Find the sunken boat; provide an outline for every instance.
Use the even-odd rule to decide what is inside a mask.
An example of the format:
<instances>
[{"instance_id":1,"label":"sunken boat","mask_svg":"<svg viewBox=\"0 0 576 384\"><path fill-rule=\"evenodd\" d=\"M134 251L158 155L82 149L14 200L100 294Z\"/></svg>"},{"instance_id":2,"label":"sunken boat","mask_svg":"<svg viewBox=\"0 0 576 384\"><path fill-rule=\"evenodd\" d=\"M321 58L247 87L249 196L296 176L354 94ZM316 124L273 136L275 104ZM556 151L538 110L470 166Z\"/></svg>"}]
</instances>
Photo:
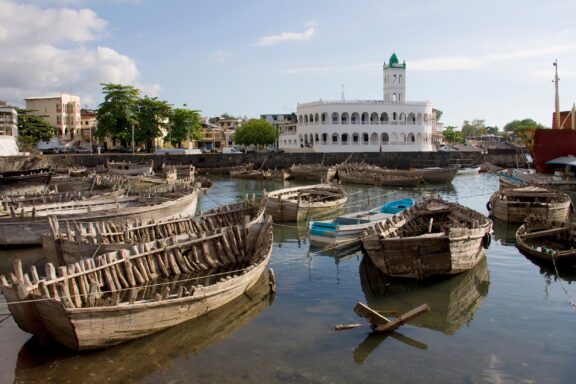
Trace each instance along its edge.
<instances>
[{"instance_id":1,"label":"sunken boat","mask_svg":"<svg viewBox=\"0 0 576 384\"><path fill-rule=\"evenodd\" d=\"M21 193L27 191L41 191L47 188L53 174L50 168L39 168L37 169L14 171L4 171L0 172L0 194Z\"/></svg>"},{"instance_id":2,"label":"sunken boat","mask_svg":"<svg viewBox=\"0 0 576 384\"><path fill-rule=\"evenodd\" d=\"M550 264L554 264L558 267L572 267L576 266L576 223L560 221L552 221L531 216L519 228L516 233L516 247L525 255L533 260Z\"/></svg>"},{"instance_id":3,"label":"sunken boat","mask_svg":"<svg viewBox=\"0 0 576 384\"><path fill-rule=\"evenodd\" d=\"M334 167L330 167L323 164L294 164L289 168L289 172L295 180L310 180L318 182L329 182L333 179L336 174L336 170Z\"/></svg>"},{"instance_id":4,"label":"sunken boat","mask_svg":"<svg viewBox=\"0 0 576 384\"><path fill-rule=\"evenodd\" d=\"M106 167L111 175L112 174L126 176L139 176L143 175L146 176L154 174L153 167L154 165L152 160L148 163L135 163L127 161L107 161Z\"/></svg>"}]
</instances>

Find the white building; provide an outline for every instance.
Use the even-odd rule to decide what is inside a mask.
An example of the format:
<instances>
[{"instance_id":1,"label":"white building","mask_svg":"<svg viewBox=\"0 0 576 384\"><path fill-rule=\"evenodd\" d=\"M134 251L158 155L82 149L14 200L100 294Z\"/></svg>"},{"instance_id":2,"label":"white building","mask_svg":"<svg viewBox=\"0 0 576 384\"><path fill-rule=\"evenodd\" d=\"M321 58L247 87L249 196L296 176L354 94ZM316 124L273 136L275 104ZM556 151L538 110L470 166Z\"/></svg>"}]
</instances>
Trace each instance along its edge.
<instances>
[{"instance_id":1,"label":"white building","mask_svg":"<svg viewBox=\"0 0 576 384\"><path fill-rule=\"evenodd\" d=\"M406 101L406 64L399 62L396 54L392 54L388 63L383 65L383 100L360 100L320 101L297 104L297 122L296 131L281 132L279 139L279 147L288 151L327 152L375 152L379 151L396 152L433 151L432 134L436 119L431 104L426 101Z\"/></svg>"},{"instance_id":2,"label":"white building","mask_svg":"<svg viewBox=\"0 0 576 384\"><path fill-rule=\"evenodd\" d=\"M16 141L18 134L18 117L17 108L9 105L5 101L0 101L0 156L14 156L19 154L19 150Z\"/></svg>"}]
</instances>

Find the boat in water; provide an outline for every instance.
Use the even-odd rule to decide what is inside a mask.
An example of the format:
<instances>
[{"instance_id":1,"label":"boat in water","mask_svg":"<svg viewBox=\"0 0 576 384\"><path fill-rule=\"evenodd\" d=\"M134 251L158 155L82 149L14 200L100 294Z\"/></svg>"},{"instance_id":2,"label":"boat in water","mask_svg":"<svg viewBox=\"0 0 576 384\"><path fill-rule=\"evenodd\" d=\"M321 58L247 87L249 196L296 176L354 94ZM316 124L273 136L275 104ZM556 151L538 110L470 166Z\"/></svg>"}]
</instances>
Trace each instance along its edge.
<instances>
[{"instance_id":1,"label":"boat in water","mask_svg":"<svg viewBox=\"0 0 576 384\"><path fill-rule=\"evenodd\" d=\"M29 274L23 272L21 262L16 261L9 281L4 275L0 276L0 285L13 318L22 330L40 336L48 336L60 344L72 350L88 350L104 348L148 335L196 318L222 306L240 296L259 280L270 258L272 247L272 222L268 219L262 222L249 225L228 227L201 235L187 234L136 245L132 249L112 252L56 269L51 263L46 264L46 277L39 278L37 270L33 267Z\"/></svg>"},{"instance_id":2,"label":"boat in water","mask_svg":"<svg viewBox=\"0 0 576 384\"><path fill-rule=\"evenodd\" d=\"M428 197L413 206L390 218L367 228L368 235L362 238L363 248L376 266L388 276L416 279L420 280L437 275L456 274L473 268L484 256L484 248L488 247L491 241L492 221L480 213L459 204L445 201L439 197Z\"/></svg>"},{"instance_id":3,"label":"boat in water","mask_svg":"<svg viewBox=\"0 0 576 384\"><path fill-rule=\"evenodd\" d=\"M351 213L340 216L332 220L314 221L310 222L310 243L314 246L332 246L351 247L359 244L362 234L368 227L373 225L377 222L385 220L398 213L414 205L414 200L410 198L404 198L390 201L370 210Z\"/></svg>"}]
</instances>

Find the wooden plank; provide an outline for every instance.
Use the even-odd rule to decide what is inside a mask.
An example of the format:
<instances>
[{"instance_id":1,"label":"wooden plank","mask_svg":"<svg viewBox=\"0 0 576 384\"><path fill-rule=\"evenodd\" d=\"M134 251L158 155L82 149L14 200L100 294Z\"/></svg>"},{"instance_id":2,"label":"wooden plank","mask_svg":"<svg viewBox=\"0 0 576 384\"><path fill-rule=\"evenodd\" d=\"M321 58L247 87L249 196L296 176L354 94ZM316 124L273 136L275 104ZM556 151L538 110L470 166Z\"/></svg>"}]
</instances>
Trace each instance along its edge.
<instances>
[{"instance_id":1,"label":"wooden plank","mask_svg":"<svg viewBox=\"0 0 576 384\"><path fill-rule=\"evenodd\" d=\"M376 327L373 331L380 332L386 332L393 331L406 323L411 320L429 311L430 307L426 304L423 304L415 308L393 320L385 324Z\"/></svg>"},{"instance_id":2,"label":"wooden plank","mask_svg":"<svg viewBox=\"0 0 576 384\"><path fill-rule=\"evenodd\" d=\"M377 312L370 308L366 305L360 302L358 302L354 308L355 313L362 317L366 318L372 326L376 327L383 324L389 323L391 320L381 315Z\"/></svg>"}]
</instances>

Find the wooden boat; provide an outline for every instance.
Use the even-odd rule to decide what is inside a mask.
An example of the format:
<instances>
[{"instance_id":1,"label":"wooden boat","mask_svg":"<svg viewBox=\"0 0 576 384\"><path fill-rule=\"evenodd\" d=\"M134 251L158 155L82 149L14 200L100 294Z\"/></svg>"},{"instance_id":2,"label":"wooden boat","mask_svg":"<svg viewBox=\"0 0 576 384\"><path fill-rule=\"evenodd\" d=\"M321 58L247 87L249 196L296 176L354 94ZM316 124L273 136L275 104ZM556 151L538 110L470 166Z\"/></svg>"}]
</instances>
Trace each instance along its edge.
<instances>
[{"instance_id":1,"label":"wooden boat","mask_svg":"<svg viewBox=\"0 0 576 384\"><path fill-rule=\"evenodd\" d=\"M154 175L153 168L153 160L148 164L135 163L123 161L118 162L114 161L107 161L107 169L110 174L129 176L150 175Z\"/></svg>"},{"instance_id":2,"label":"wooden boat","mask_svg":"<svg viewBox=\"0 0 576 384\"><path fill-rule=\"evenodd\" d=\"M237 163L232 163L226 164L219 163L215 164L202 164L202 166L198 166L195 171L199 174L224 175L229 175L231 171L246 170L253 169L253 164L249 163L242 165L237 165Z\"/></svg>"},{"instance_id":3,"label":"wooden boat","mask_svg":"<svg viewBox=\"0 0 576 384\"><path fill-rule=\"evenodd\" d=\"M50 192L34 193L18 195L0 196L0 217L5 216L15 216L22 213L22 208L31 208L37 211L47 208L51 208L55 206L62 206L71 202L79 202L88 200L95 201L93 200L116 198L126 196L129 191L125 188L116 188L108 191L87 191L65 192Z\"/></svg>"},{"instance_id":4,"label":"wooden boat","mask_svg":"<svg viewBox=\"0 0 576 384\"><path fill-rule=\"evenodd\" d=\"M510 223L522 223L528 215L532 215L542 217L552 221L566 221L569 216L572 203L569 195L563 192L557 191L535 186L527 186L513 189L508 189L496 192L491 196L487 205L490 217Z\"/></svg>"},{"instance_id":5,"label":"wooden boat","mask_svg":"<svg viewBox=\"0 0 576 384\"><path fill-rule=\"evenodd\" d=\"M0 245L25 245L42 244L41 238L42 234L50 232L49 216L56 217L60 222L85 221L107 221L115 223L124 222L129 219L142 220L174 217L181 214L193 213L196 209L198 190L194 188L181 191L160 193L152 197L142 195L73 201L61 204L57 203L28 207L24 207L8 217L0 215ZM65 228L54 228L56 232Z\"/></svg>"},{"instance_id":6,"label":"wooden boat","mask_svg":"<svg viewBox=\"0 0 576 384\"><path fill-rule=\"evenodd\" d=\"M475 266L484 255L483 248L489 246L492 227L492 221L480 213L456 203L447 202L438 197L431 197L424 200L383 222L379 222L367 229L368 235L362 239L363 247L375 265L385 274L395 277L422 279L436 275L460 273Z\"/></svg>"},{"instance_id":7,"label":"wooden boat","mask_svg":"<svg viewBox=\"0 0 576 384\"><path fill-rule=\"evenodd\" d=\"M45 189L50 182L53 172L48 168L38 168L38 169L15 171L4 171L0 172L0 194L17 193L21 193L24 191L35 191Z\"/></svg>"},{"instance_id":8,"label":"wooden boat","mask_svg":"<svg viewBox=\"0 0 576 384\"><path fill-rule=\"evenodd\" d=\"M263 180L271 177L271 172L267 170L239 169L241 170L233 170L228 174L232 177L236 178L256 180Z\"/></svg>"},{"instance_id":9,"label":"wooden boat","mask_svg":"<svg viewBox=\"0 0 576 384\"><path fill-rule=\"evenodd\" d=\"M310 243L314 246L334 246L347 247L354 246L360 243L362 234L368 227L373 225L377 222L385 220L398 213L414 205L414 200L410 198L406 198L387 202L380 206L370 210L351 213L340 216L332 220L314 221L310 223Z\"/></svg>"},{"instance_id":10,"label":"wooden boat","mask_svg":"<svg viewBox=\"0 0 576 384\"><path fill-rule=\"evenodd\" d=\"M385 169L376 166L372 166L364 164L358 165L351 164L342 167L338 167L336 176L334 177L345 183L362 184L380 186L392 186L415 187L419 186L423 181L420 176L412 175L396 175L389 172Z\"/></svg>"},{"instance_id":11,"label":"wooden boat","mask_svg":"<svg viewBox=\"0 0 576 384\"><path fill-rule=\"evenodd\" d=\"M516 233L516 245L519 250L528 257L537 261L541 261L552 264L553 263L559 267L570 266L576 266L576 224L569 222L562 222L546 220L531 216L519 228Z\"/></svg>"},{"instance_id":12,"label":"wooden boat","mask_svg":"<svg viewBox=\"0 0 576 384\"><path fill-rule=\"evenodd\" d=\"M459 175L474 175L479 174L480 170L480 167L472 167L462 166L464 167L459 167L456 174Z\"/></svg>"},{"instance_id":13,"label":"wooden boat","mask_svg":"<svg viewBox=\"0 0 576 384\"><path fill-rule=\"evenodd\" d=\"M112 251L127 248L134 244L142 243L182 234L189 233L198 235L203 232L213 231L217 228L247 223L263 222L265 209L253 200L247 200L229 204L209 210L197 216L188 216L169 219L154 219L142 221L129 220L121 223L114 223L105 221L97 222L71 222L59 223L57 218L51 218L50 231L42 236L42 244L44 253L48 261L58 265L65 265ZM64 226L65 230L56 231Z\"/></svg>"},{"instance_id":14,"label":"wooden boat","mask_svg":"<svg viewBox=\"0 0 576 384\"><path fill-rule=\"evenodd\" d=\"M58 268L58 275L53 264L46 264L46 277L39 278L36 269L32 268L29 274L24 274L19 260L15 262L14 272L8 278L0 275L0 285L14 319L21 329L36 335L48 335L57 342L72 350L86 350L103 348L148 335L198 317L235 299L256 283L269 261L272 247L272 225L269 219L261 223L223 228L199 237L191 233L137 245L128 250L117 251Z\"/></svg>"},{"instance_id":15,"label":"wooden boat","mask_svg":"<svg viewBox=\"0 0 576 384\"><path fill-rule=\"evenodd\" d=\"M436 184L449 183L453 180L457 173L458 169L457 167L440 168L441 167L431 167L427 168L414 168L405 170L395 169L384 169L384 173L389 175L411 177L419 177L425 183Z\"/></svg>"},{"instance_id":16,"label":"wooden boat","mask_svg":"<svg viewBox=\"0 0 576 384\"><path fill-rule=\"evenodd\" d=\"M113 372L115 383L132 383L143 382L165 374L167 368L181 361L183 357L197 356L203 351L234 336L237 332L257 319L274 301L274 295L270 286L270 274L264 273L252 287L232 301L200 317L155 334L126 343L95 353L54 353L60 349L48 340L40 340L35 337L30 338L20 349L14 372L14 382L21 384L37 382L40 377L56 377L60 383L77 382L80 376L83 384L102 384L102 375L93 374L100 371Z\"/></svg>"},{"instance_id":17,"label":"wooden boat","mask_svg":"<svg viewBox=\"0 0 576 384\"><path fill-rule=\"evenodd\" d=\"M342 208L347 200L347 195L340 185L336 184L323 183L309 186L287 188L265 193L267 198L266 205L266 212L272 216L274 221L279 222L294 222L301 221L312 218L316 216L335 212Z\"/></svg>"},{"instance_id":18,"label":"wooden boat","mask_svg":"<svg viewBox=\"0 0 576 384\"><path fill-rule=\"evenodd\" d=\"M267 174L265 175L265 179L270 180L276 180L283 181L288 180L293 178L293 177L290 173L283 169L269 169Z\"/></svg>"},{"instance_id":19,"label":"wooden boat","mask_svg":"<svg viewBox=\"0 0 576 384\"><path fill-rule=\"evenodd\" d=\"M71 177L83 177L88 175L89 173L88 169L85 167L76 167L74 168L68 168L68 175Z\"/></svg>"},{"instance_id":20,"label":"wooden boat","mask_svg":"<svg viewBox=\"0 0 576 384\"><path fill-rule=\"evenodd\" d=\"M323 164L304 164L300 165L292 165L289 169L289 173L297 180L312 180L322 182L330 182L334 177L336 173L336 169L332 167L329 167Z\"/></svg>"}]
</instances>

